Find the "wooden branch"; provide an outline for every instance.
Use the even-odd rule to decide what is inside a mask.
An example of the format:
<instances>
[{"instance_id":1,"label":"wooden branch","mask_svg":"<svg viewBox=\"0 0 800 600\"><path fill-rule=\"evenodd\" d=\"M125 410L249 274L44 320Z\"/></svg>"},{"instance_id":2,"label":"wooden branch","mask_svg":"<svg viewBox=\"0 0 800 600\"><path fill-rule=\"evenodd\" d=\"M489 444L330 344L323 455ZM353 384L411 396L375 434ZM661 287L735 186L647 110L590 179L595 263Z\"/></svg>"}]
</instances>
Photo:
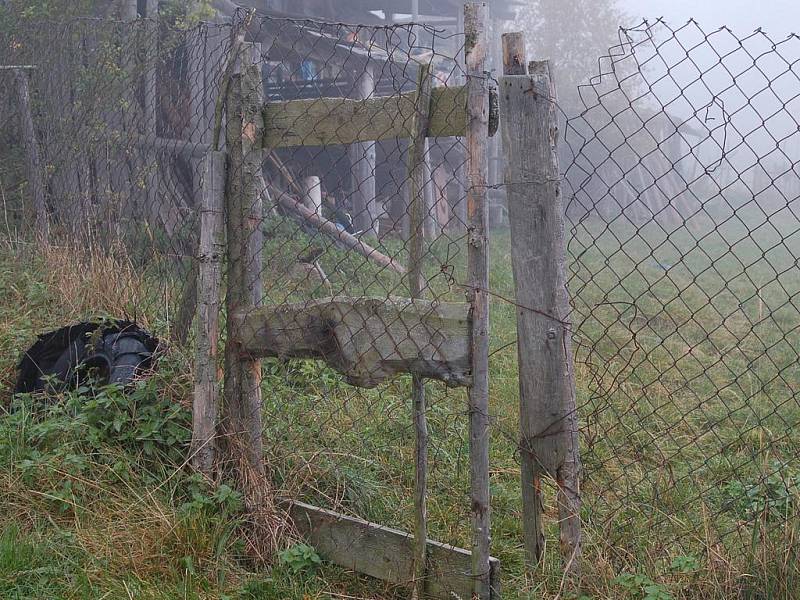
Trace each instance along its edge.
<instances>
[{"instance_id":1,"label":"wooden branch","mask_svg":"<svg viewBox=\"0 0 800 600\"><path fill-rule=\"evenodd\" d=\"M381 266L389 268L401 274L405 274L405 268L390 257L382 253L353 235L341 229L334 223L310 209L301 201L283 192L277 199L279 204L303 218L307 223L322 233L342 244L348 249L354 251L371 260Z\"/></svg>"},{"instance_id":2,"label":"wooden branch","mask_svg":"<svg viewBox=\"0 0 800 600\"><path fill-rule=\"evenodd\" d=\"M468 91L467 104L468 124L466 134L467 214L468 224L468 280L472 319L471 339L473 383L469 391L472 548L474 587L473 598L480 600L489 600L492 595L489 573L490 520L489 507L489 458L488 353L489 331L488 269L487 150L489 99L486 71L487 38L486 31L488 9L486 3L470 2L465 5L465 59Z\"/></svg>"},{"instance_id":3,"label":"wooden branch","mask_svg":"<svg viewBox=\"0 0 800 600\"><path fill-rule=\"evenodd\" d=\"M154 135L146 135L110 130L107 135L113 140L122 141L143 149L148 149L181 155L187 157L202 157L213 148L211 145L199 142L169 138L158 137Z\"/></svg>"},{"instance_id":4,"label":"wooden branch","mask_svg":"<svg viewBox=\"0 0 800 600\"><path fill-rule=\"evenodd\" d=\"M319 98L266 103L263 111L266 127L264 146L270 148L301 146L320 146L410 137L414 110L415 92L398 95L360 100L341 98ZM430 121L427 136L434 137L463 136L466 129L466 89L462 87L441 87L432 89Z\"/></svg>"},{"instance_id":5,"label":"wooden branch","mask_svg":"<svg viewBox=\"0 0 800 600\"><path fill-rule=\"evenodd\" d=\"M411 582L414 576L414 538L411 534L332 511L315 507L301 502L293 501L289 511L297 531L315 547L325 561L395 584L405 585ZM422 591L425 597L447 599L470 599L472 591L471 558L469 551L426 539L426 554L428 558L428 572ZM497 558L489 557L489 578L492 589L500 590L500 564Z\"/></svg>"},{"instance_id":6,"label":"wooden branch","mask_svg":"<svg viewBox=\"0 0 800 600\"><path fill-rule=\"evenodd\" d=\"M470 383L469 320L468 305L461 303L438 303L400 298L355 298L336 296L328 298L293 304L262 307L253 311L236 313L235 322L236 340L242 352L255 357L315 358L323 360L345 375L351 385L370 388L399 373L411 373L444 381L448 386L462 386Z\"/></svg>"}]
</instances>

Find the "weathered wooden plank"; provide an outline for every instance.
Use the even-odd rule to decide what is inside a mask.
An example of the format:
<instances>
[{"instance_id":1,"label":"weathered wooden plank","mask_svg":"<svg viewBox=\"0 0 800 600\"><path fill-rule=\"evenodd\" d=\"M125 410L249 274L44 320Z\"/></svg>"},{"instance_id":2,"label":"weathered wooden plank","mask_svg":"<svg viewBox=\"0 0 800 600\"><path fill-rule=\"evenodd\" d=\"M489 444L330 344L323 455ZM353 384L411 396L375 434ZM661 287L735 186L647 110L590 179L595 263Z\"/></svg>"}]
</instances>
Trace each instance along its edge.
<instances>
[{"instance_id":1,"label":"weathered wooden plank","mask_svg":"<svg viewBox=\"0 0 800 600\"><path fill-rule=\"evenodd\" d=\"M578 442L573 359L569 322L570 305L566 284L566 255L563 200L561 194L557 147L556 93L548 61L534 62L530 74L501 77L502 134L507 163L506 181L512 241L512 260L517 303L534 310L519 310L517 320L520 400L521 455L525 543L531 562L537 562L541 556L543 543L540 519L540 479L547 474L557 481L561 546L567 570L572 575L579 574L580 544L580 503Z\"/></svg>"},{"instance_id":2,"label":"weathered wooden plank","mask_svg":"<svg viewBox=\"0 0 800 600\"><path fill-rule=\"evenodd\" d=\"M470 3L465 4L465 61L467 76L467 108L468 122L466 134L467 215L468 237L468 281L472 320L472 367L473 381L469 391L471 494L472 550L474 585L473 596L481 600L489 600L492 595L489 578L490 509L489 474L488 345L489 341L488 250L487 178L488 174L487 147L489 100L486 66L487 41L486 28L488 10L486 3Z\"/></svg>"},{"instance_id":3,"label":"weathered wooden plank","mask_svg":"<svg viewBox=\"0 0 800 600\"><path fill-rule=\"evenodd\" d=\"M225 251L223 202L225 178L225 155L221 152L210 152L200 163L200 183L201 203L198 269L199 299L197 305L197 322L195 376L194 380L192 440L190 454L195 469L211 478L215 455L215 436L219 409L218 352L221 272L221 261Z\"/></svg>"},{"instance_id":4,"label":"weathered wooden plank","mask_svg":"<svg viewBox=\"0 0 800 600\"><path fill-rule=\"evenodd\" d=\"M468 385L470 364L469 339L469 306L463 303L442 303L393 297L381 298L336 296L300 303L270 306L236 314L234 329L238 346L251 357L315 358L324 360L345 375L350 384L362 387L373 387L396 374L407 372L441 380L451 386Z\"/></svg>"},{"instance_id":5,"label":"weathered wooden plank","mask_svg":"<svg viewBox=\"0 0 800 600\"><path fill-rule=\"evenodd\" d=\"M410 137L414 110L415 92L394 96L370 98L362 100L342 98L319 98L266 103L263 111L266 128L263 146L271 148L298 146L320 146ZM430 121L427 136L432 137L463 136L466 129L466 87L441 87L432 89Z\"/></svg>"},{"instance_id":6,"label":"weathered wooden plank","mask_svg":"<svg viewBox=\"0 0 800 600\"><path fill-rule=\"evenodd\" d=\"M414 577L414 536L405 532L299 502L292 502L290 509L290 514L298 532L310 542L325 560L343 567L386 581L399 584L409 584ZM466 550L427 539L426 547L427 563L427 575L424 581L423 595L430 598L465 599L472 598L471 554ZM489 576L492 589L500 589L500 564L497 558L489 557Z\"/></svg>"}]
</instances>

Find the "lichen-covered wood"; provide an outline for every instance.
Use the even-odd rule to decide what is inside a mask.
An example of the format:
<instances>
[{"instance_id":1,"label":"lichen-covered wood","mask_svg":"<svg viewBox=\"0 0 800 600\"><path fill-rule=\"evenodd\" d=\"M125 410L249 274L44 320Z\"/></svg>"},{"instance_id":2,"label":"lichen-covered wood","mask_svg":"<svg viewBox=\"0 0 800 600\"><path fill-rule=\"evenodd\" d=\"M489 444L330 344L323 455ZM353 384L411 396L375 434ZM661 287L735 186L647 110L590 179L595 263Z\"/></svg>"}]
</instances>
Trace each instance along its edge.
<instances>
[{"instance_id":1,"label":"lichen-covered wood","mask_svg":"<svg viewBox=\"0 0 800 600\"><path fill-rule=\"evenodd\" d=\"M319 358L345 375L350 385L371 388L399 373L411 373L443 381L450 386L462 386L470 384L470 330L469 307L463 303L440 303L400 298L356 298L336 296L328 298L288 305L266 306L236 315L239 347L251 357Z\"/></svg>"},{"instance_id":2,"label":"lichen-covered wood","mask_svg":"<svg viewBox=\"0 0 800 600\"><path fill-rule=\"evenodd\" d=\"M342 98L318 98L266 103L263 110L265 125L264 146L270 148L298 146L320 146L410 137L414 112L415 92L398 95L358 100ZM429 128L427 135L431 137L464 136L467 121L464 108L466 103L466 89L462 87L441 87L432 90Z\"/></svg>"},{"instance_id":3,"label":"lichen-covered wood","mask_svg":"<svg viewBox=\"0 0 800 600\"><path fill-rule=\"evenodd\" d=\"M407 585L414 577L414 537L405 532L296 501L291 503L289 511L297 532L311 543L326 561L382 580L401 585ZM428 571L422 586L421 598L471 599L473 583L470 553L466 550L427 539L427 553ZM500 561L490 556L487 575L493 592L492 598L500 598Z\"/></svg>"}]
</instances>

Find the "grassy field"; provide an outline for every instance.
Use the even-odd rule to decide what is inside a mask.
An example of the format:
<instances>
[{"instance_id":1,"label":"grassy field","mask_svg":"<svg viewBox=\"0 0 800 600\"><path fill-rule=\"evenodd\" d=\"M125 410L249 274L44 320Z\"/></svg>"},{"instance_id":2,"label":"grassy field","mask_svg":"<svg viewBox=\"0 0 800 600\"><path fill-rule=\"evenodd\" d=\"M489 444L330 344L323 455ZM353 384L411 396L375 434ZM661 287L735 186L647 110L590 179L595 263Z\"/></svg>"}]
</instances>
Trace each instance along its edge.
<instances>
[{"instance_id":1,"label":"grassy field","mask_svg":"<svg viewBox=\"0 0 800 600\"><path fill-rule=\"evenodd\" d=\"M584 475L584 597L665 600L669 598L800 598L798 497L800 493L799 320L795 299L800 289L798 240L771 231L741 239L733 225L701 240L602 227L589 223L572 240L577 366ZM191 356L187 349L171 347L154 375L126 395L114 390L80 390L48 405L21 397L0 421L0 598L403 598L408 593L315 561L295 546L269 571L255 569L244 559L237 531L240 499L230 488L209 489L182 466L188 433ZM264 361L264 418L267 461L281 493L410 531L413 521L413 445L408 380L400 378L373 390L354 390L329 368L313 361ZM172 301L162 265L140 269L124 255L53 247L36 255L19 243L0 251L0 369L7 408L17 357L38 333L93 314L135 315L157 333L164 334ZM575 598L562 589L553 488L546 486L547 561L531 574L523 568L516 447L518 420L514 307L496 298L492 307L491 403L492 411L492 553L502 561L504 598ZM464 547L469 545L469 477L465 393L429 383L430 461L430 537ZM308 245L304 236L285 224L267 232L265 294L274 302L326 295L326 289L304 287L291 279L290 264ZM320 259L335 292L405 295L400 280L330 248ZM462 299L463 247L460 240L442 240L432 249L430 297ZM491 287L498 296L514 297L507 238L500 233L492 244Z\"/></svg>"}]
</instances>

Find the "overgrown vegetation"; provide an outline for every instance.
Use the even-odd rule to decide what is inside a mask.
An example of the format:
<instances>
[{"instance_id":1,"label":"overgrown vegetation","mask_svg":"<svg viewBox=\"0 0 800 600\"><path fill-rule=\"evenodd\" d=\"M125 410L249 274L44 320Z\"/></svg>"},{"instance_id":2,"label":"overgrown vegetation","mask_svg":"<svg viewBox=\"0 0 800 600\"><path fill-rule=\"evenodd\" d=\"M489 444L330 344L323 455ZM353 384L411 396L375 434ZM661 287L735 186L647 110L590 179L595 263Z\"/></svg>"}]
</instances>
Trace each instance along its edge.
<instances>
[{"instance_id":1,"label":"overgrown vegetation","mask_svg":"<svg viewBox=\"0 0 800 600\"><path fill-rule=\"evenodd\" d=\"M0 427L0 597L122 597L163 598L322 598L341 593L358 597L403 597L405 591L319 563L317 551L301 542L286 548L271 573L250 570L238 535L240 498L229 486L211 488L183 467L188 436L191 360L190 349L170 347L154 375L128 391L84 388L56 399L8 396ZM732 389L720 373L687 392L679 375L656 386L647 382L670 364L666 353L661 360L638 364L635 376L625 372L626 386L640 380L647 394L601 382L589 361L578 365L583 438L585 557L583 599L797 598L798 438L784 433L796 429L800 415L790 387L755 395L716 394L715 389ZM305 500L407 530L412 529L413 443L407 380L400 378L375 390L355 390L318 361L264 361L265 456L281 495ZM106 254L52 246L34 254L20 246L5 247L0 258L0 283L7 292L0 301L0 343L4 389L10 388L16 358L38 332L91 315L136 314L158 333L165 333L164 266L148 270L136 267L120 253ZM545 489L549 558L533 578L523 573L518 467L515 455L517 429L514 307L496 299L493 306L492 405L494 419L492 455L493 553L502 560L505 597L550 598L562 589L552 488ZM431 474L429 508L431 537L464 547L469 545L467 425L464 394L430 383ZM288 265L309 242L293 225L284 224L265 232L272 301L286 301L328 294L323 285L293 281ZM361 260L328 247L320 260L336 291L404 294L401 279L383 272L378 278ZM430 264L429 277L440 298L460 299L464 252L456 242L435 246L439 264ZM506 239L500 234L493 249L492 289L502 297L514 295ZM669 352L672 340L639 335L640 350ZM639 302L639 310L680 320L678 307L665 314L655 302ZM622 343L632 333L615 326L604 343ZM585 322L582 336L603 340L599 323ZM742 334L750 322L728 320L730 331ZM774 366L753 363L763 378ZM791 373L784 371L788 387L798 383ZM751 298L751 290L741 288L736 297Z\"/></svg>"}]
</instances>

